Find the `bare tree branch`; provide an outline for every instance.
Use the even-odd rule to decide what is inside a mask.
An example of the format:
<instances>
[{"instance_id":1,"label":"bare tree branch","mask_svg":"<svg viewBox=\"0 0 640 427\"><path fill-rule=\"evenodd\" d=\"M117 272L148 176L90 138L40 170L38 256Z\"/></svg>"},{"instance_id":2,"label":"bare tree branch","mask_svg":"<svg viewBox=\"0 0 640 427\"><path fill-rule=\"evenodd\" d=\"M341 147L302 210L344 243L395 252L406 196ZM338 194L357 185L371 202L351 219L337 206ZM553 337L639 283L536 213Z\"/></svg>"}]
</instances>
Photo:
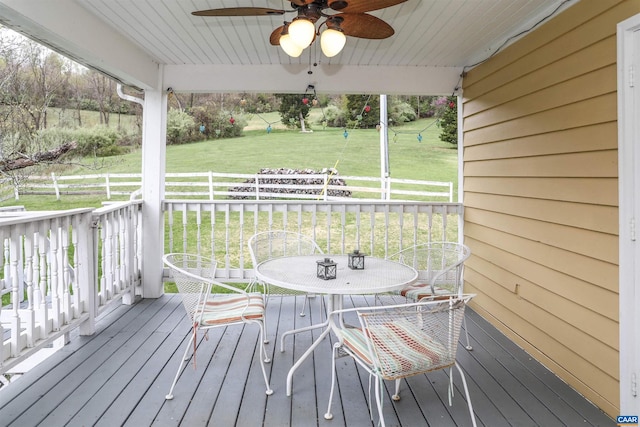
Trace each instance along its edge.
<instances>
[{"instance_id":1,"label":"bare tree branch","mask_svg":"<svg viewBox=\"0 0 640 427\"><path fill-rule=\"evenodd\" d=\"M17 157L0 161L0 172L8 172L36 165L42 163L55 161L68 152L76 148L78 144L74 141L72 142L65 143L54 149L48 151L36 153L30 156Z\"/></svg>"}]
</instances>

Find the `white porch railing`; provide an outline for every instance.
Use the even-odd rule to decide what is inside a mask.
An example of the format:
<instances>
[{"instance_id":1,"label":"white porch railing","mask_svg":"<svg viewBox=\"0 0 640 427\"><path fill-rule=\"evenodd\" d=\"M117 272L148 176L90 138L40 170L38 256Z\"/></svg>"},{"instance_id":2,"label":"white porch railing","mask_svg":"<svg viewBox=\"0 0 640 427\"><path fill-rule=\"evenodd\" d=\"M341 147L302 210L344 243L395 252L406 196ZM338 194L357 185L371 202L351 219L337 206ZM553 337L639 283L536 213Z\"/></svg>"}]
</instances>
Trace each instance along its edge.
<instances>
[{"instance_id":1,"label":"white porch railing","mask_svg":"<svg viewBox=\"0 0 640 427\"><path fill-rule=\"evenodd\" d=\"M0 349L0 373L4 372L78 326L81 334L93 334L96 316L108 305L117 301L130 302L141 284L142 258L141 235L142 201L131 201L110 204L95 210L89 208L52 212L0 211L0 240L3 244L0 256L0 293L2 300L0 311L0 335L3 339ZM221 280L244 282L254 275L246 242L256 232L275 229L284 229L302 232L313 237L327 253L346 253L358 248L365 253L383 257L414 244L439 240L457 241L462 220L463 205L452 203L362 201L239 201L165 200L165 252L179 251L213 255L219 262L216 274Z\"/></svg>"},{"instance_id":2,"label":"white porch railing","mask_svg":"<svg viewBox=\"0 0 640 427\"><path fill-rule=\"evenodd\" d=\"M0 372L4 372L74 328L79 327L82 334L94 333L96 316L109 304L124 297L126 303L131 301L135 287L140 285L140 223L142 203L138 201L114 204L95 210L89 208L50 212L0 212L0 241L4 245L0 258L0 293L2 300L0 311L0 335L3 339L0 349Z\"/></svg>"},{"instance_id":3,"label":"white porch railing","mask_svg":"<svg viewBox=\"0 0 640 427\"><path fill-rule=\"evenodd\" d=\"M192 252L214 257L218 261L217 278L229 281L247 281L253 274L247 243L249 238L257 232L275 229L283 229L305 233L315 239L326 253L349 253L356 247L365 253L383 257L415 244L442 240L459 241L458 232L462 223L463 208L461 204L452 203L364 201L339 202L335 201L318 202L306 201L212 201L164 200L166 249L170 252Z\"/></svg>"}]
</instances>

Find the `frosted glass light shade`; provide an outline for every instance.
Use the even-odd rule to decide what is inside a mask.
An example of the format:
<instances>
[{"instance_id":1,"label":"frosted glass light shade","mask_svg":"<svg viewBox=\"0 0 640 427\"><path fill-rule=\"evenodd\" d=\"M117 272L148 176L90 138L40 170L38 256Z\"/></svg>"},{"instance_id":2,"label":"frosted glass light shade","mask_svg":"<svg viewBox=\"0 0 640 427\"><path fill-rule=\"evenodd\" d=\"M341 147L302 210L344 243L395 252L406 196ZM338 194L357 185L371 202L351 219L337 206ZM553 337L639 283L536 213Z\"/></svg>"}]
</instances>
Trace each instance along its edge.
<instances>
[{"instance_id":1,"label":"frosted glass light shade","mask_svg":"<svg viewBox=\"0 0 640 427\"><path fill-rule=\"evenodd\" d=\"M288 31L292 41L302 49L304 49L310 45L314 38L315 34L315 26L312 22L307 19L296 18L289 24Z\"/></svg>"},{"instance_id":2,"label":"frosted glass light shade","mask_svg":"<svg viewBox=\"0 0 640 427\"><path fill-rule=\"evenodd\" d=\"M333 29L329 28L324 31L321 36L321 48L324 55L328 57L332 57L340 53L344 46L346 42L346 37L343 32Z\"/></svg>"},{"instance_id":3,"label":"frosted glass light shade","mask_svg":"<svg viewBox=\"0 0 640 427\"><path fill-rule=\"evenodd\" d=\"M284 52L288 55L292 57L299 57L304 50L292 41L290 34L286 34L281 36L279 40L280 45Z\"/></svg>"}]
</instances>

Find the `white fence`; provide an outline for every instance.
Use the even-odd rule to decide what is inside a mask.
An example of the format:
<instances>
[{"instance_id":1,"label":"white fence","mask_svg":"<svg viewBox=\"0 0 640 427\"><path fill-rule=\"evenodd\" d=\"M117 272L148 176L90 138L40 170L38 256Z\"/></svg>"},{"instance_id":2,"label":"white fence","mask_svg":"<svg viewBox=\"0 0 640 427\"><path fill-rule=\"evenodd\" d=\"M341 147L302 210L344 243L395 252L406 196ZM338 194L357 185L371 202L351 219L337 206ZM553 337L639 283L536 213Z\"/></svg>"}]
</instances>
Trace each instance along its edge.
<instances>
[{"instance_id":1,"label":"white fence","mask_svg":"<svg viewBox=\"0 0 640 427\"><path fill-rule=\"evenodd\" d=\"M364 177L321 174L245 174L205 172L201 173L166 173L166 197L185 198L195 198L211 200L234 198L248 198L254 200L269 199L345 200L343 197L332 196L333 193L350 192L352 198L361 199L434 201L453 202L453 183L445 182L389 178ZM33 176L14 191L16 199L22 194L56 195L58 200L63 195L105 195L108 200L114 197L128 197L141 187L141 174L106 174L57 176L52 173L50 177L44 176ZM349 184L343 186L334 184L334 179L339 179ZM300 181L314 182L314 184L300 184Z\"/></svg>"}]
</instances>

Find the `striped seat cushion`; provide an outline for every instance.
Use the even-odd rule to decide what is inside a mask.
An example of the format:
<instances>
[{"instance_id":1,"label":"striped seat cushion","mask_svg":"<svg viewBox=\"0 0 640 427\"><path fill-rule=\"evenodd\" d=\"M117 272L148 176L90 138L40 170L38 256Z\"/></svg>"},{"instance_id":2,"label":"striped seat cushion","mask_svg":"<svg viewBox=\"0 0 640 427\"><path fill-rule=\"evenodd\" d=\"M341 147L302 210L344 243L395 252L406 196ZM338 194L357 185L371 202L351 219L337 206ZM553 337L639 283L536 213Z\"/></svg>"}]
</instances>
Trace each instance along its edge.
<instances>
[{"instance_id":1,"label":"striped seat cushion","mask_svg":"<svg viewBox=\"0 0 640 427\"><path fill-rule=\"evenodd\" d=\"M263 295L260 293L249 293L249 304L247 308L247 300L246 296L238 294L217 294L212 298L207 301L201 321L201 325L206 326L228 323L240 322L244 320L258 320L263 318L265 309Z\"/></svg>"},{"instance_id":2,"label":"striped seat cushion","mask_svg":"<svg viewBox=\"0 0 640 427\"><path fill-rule=\"evenodd\" d=\"M367 328L367 333L371 338L380 375L387 380L392 380L422 373L452 365L455 361L452 355L445 346L433 340L427 333L408 321L400 320L373 326ZM374 365L366 342L366 338L362 330L358 328L344 328L342 332L344 345L353 353L373 369Z\"/></svg>"},{"instance_id":3,"label":"striped seat cushion","mask_svg":"<svg viewBox=\"0 0 640 427\"><path fill-rule=\"evenodd\" d=\"M419 283L402 289L399 293L403 296L410 300L414 301L418 301L425 297L429 297L433 296L431 288L428 284L424 283ZM451 294L451 290L435 286L434 285L435 295L440 295Z\"/></svg>"}]
</instances>

